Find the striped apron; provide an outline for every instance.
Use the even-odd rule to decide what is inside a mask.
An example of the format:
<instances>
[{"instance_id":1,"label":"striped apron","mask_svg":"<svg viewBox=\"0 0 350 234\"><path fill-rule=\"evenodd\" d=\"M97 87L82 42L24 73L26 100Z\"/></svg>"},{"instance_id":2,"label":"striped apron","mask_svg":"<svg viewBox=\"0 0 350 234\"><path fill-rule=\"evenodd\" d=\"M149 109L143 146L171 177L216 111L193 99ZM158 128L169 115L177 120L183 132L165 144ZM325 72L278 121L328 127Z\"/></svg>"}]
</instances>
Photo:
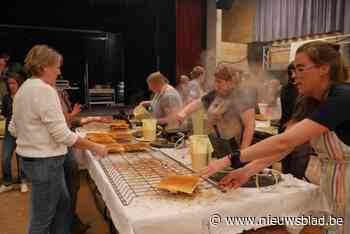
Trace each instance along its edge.
<instances>
[{"instance_id":1,"label":"striped apron","mask_svg":"<svg viewBox=\"0 0 350 234\"><path fill-rule=\"evenodd\" d=\"M337 227L337 234L350 234L350 229L349 225L350 219L350 146L345 145L337 136L334 132L328 132L310 142L321 160L321 171L320 186L332 211L332 215L343 218L344 225Z\"/></svg>"}]
</instances>

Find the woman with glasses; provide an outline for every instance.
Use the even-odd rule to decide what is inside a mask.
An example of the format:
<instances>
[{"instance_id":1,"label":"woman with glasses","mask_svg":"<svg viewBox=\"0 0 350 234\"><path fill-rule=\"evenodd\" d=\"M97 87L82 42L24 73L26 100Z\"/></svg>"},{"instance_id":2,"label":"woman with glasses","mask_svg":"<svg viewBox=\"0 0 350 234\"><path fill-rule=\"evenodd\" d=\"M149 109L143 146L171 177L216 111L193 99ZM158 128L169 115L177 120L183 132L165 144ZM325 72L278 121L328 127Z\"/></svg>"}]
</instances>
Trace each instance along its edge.
<instances>
[{"instance_id":1,"label":"woman with glasses","mask_svg":"<svg viewBox=\"0 0 350 234\"><path fill-rule=\"evenodd\" d=\"M236 188L247 181L254 174L273 163L282 159L297 146L305 143L310 142L321 160L321 188L332 210L332 215L342 218L344 224L334 227L337 234L349 233L350 195L350 98L350 86L347 82L348 75L337 46L326 42L318 41L305 44L298 48L295 59L295 66L296 70L295 83L299 93L305 100L300 108L304 107L304 112L308 116L296 123L284 132L266 139L241 151L236 152L222 159L214 161L202 171L202 175L208 176L235 162L239 157L241 162L250 162L244 167L232 172L220 182L222 186L229 188Z\"/></svg>"}]
</instances>

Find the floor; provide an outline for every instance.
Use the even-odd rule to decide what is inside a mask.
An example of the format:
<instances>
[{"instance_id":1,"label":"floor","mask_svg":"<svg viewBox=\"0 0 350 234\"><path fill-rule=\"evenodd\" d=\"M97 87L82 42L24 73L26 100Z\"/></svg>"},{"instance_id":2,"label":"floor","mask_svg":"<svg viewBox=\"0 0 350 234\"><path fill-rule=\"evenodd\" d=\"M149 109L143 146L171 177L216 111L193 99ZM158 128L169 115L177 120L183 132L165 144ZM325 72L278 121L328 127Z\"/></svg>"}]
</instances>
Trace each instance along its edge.
<instances>
[{"instance_id":1,"label":"floor","mask_svg":"<svg viewBox=\"0 0 350 234\"><path fill-rule=\"evenodd\" d=\"M26 193L20 193L18 189L7 193L0 194L0 234L21 234L26 233L26 229L28 222L30 192ZM93 197L87 182L86 173L82 172L81 175L81 188L78 197L78 213L83 221L90 224L91 228L85 233L90 234L109 234L109 229L107 223L99 212L97 208ZM260 229L256 231L248 231L243 234L289 234L284 226L277 226L275 227L269 227ZM321 230L317 227L306 227L300 234L322 234ZM16 173L16 168L12 168L15 175ZM13 167L17 164L13 161Z\"/></svg>"}]
</instances>

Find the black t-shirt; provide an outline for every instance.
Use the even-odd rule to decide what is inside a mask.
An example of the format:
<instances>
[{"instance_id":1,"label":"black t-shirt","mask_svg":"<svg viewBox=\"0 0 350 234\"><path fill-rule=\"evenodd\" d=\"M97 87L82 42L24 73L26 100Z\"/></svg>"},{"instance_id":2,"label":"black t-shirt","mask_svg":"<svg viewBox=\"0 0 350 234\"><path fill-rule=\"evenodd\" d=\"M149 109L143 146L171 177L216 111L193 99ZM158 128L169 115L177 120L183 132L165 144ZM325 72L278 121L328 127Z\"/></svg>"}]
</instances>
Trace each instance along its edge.
<instances>
[{"instance_id":1,"label":"black t-shirt","mask_svg":"<svg viewBox=\"0 0 350 234\"><path fill-rule=\"evenodd\" d=\"M340 84L334 85L330 88L329 94L326 101L321 104L308 118L326 127L330 130L335 132L336 134L345 144L350 146L350 84L344 83Z\"/></svg>"}]
</instances>

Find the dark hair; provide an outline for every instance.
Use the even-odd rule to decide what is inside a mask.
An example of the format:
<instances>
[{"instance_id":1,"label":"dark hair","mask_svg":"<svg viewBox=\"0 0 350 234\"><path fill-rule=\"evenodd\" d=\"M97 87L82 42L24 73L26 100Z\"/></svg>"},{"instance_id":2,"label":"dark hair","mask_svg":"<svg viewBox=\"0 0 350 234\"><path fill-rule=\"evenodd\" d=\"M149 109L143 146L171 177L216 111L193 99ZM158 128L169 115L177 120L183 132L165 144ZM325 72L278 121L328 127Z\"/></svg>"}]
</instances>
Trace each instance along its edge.
<instances>
[{"instance_id":1,"label":"dark hair","mask_svg":"<svg viewBox=\"0 0 350 234\"><path fill-rule=\"evenodd\" d=\"M19 87L20 86L21 86L24 81L23 75L22 77L20 74L16 73L10 73L9 77L8 78L8 79L12 79L16 80L16 81Z\"/></svg>"},{"instance_id":2,"label":"dark hair","mask_svg":"<svg viewBox=\"0 0 350 234\"><path fill-rule=\"evenodd\" d=\"M295 69L294 61L293 61L288 65L287 70L288 74L288 78L291 78L292 76L292 72L296 70Z\"/></svg>"},{"instance_id":3,"label":"dark hair","mask_svg":"<svg viewBox=\"0 0 350 234\"><path fill-rule=\"evenodd\" d=\"M318 65L322 65L326 64L330 65L330 76L331 82L336 83L346 82L348 79L348 74L347 69L344 64L343 60L339 51L339 46L328 42L322 41L315 41L304 44L297 49L296 53L300 53L302 52L306 54L310 58L314 64Z\"/></svg>"}]
</instances>

